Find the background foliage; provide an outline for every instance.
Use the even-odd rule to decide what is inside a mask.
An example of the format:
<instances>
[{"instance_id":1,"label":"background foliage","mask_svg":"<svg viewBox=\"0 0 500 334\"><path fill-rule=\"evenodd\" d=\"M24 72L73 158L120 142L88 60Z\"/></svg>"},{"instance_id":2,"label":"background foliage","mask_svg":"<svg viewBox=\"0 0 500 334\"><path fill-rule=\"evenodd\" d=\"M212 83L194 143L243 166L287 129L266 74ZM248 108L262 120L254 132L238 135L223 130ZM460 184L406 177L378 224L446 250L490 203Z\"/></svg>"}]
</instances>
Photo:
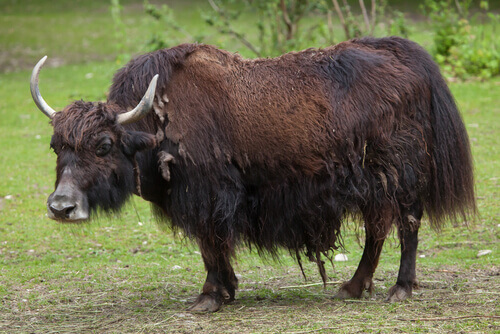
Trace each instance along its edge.
<instances>
[{"instance_id":1,"label":"background foliage","mask_svg":"<svg viewBox=\"0 0 500 334\"><path fill-rule=\"evenodd\" d=\"M212 10L202 12L201 16L207 25L216 29L217 33L221 36L236 40L255 57L276 56L286 52L312 47L324 46L352 38L368 35L397 35L408 38L410 28L403 12L390 6L387 0L371 0L369 5L365 5L363 0L359 1L357 7L347 1L327 0L314 1L304 0L279 0L275 1L261 0L207 0ZM489 9L489 2L484 0L474 4L472 0L425 0L419 9L427 17L434 34L432 51L435 58L447 76L463 79L477 78L485 79L498 75L500 71L500 46L495 38L500 22L500 16ZM153 50L167 47L172 44L171 36L179 34L193 41L203 42L207 38L206 34L193 35L175 19L175 11L167 5L156 6L151 4L146 0L144 4L145 12L154 20L162 24L163 30L156 31L148 43L148 49ZM334 16L344 33L340 35L334 24ZM118 0L113 0L113 7L119 7ZM119 17L114 19L120 29Z\"/></svg>"},{"instance_id":2,"label":"background foliage","mask_svg":"<svg viewBox=\"0 0 500 334\"><path fill-rule=\"evenodd\" d=\"M500 15L488 11L489 6L488 1L480 1L479 9L475 8L472 15L470 7L473 0L455 1L448 0L442 1L426 0L422 6L423 10L428 16L435 34L433 50L436 61L441 65L443 70L447 73L463 79L474 77L485 79L498 75L500 71L500 45L494 37L499 33ZM491 26L477 25L475 29L470 22L488 22ZM489 27L493 31L488 31Z\"/></svg>"}]
</instances>

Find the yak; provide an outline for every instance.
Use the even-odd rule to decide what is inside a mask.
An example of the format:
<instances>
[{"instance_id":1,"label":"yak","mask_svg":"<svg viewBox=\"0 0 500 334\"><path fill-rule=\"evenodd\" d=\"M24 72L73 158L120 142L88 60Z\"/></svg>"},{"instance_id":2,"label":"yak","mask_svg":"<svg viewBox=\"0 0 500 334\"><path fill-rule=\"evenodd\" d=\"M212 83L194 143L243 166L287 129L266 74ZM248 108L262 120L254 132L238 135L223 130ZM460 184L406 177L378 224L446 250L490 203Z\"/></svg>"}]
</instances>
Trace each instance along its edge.
<instances>
[{"instance_id":1,"label":"yak","mask_svg":"<svg viewBox=\"0 0 500 334\"><path fill-rule=\"evenodd\" d=\"M346 41L333 46L288 53L275 58L246 59L239 55L205 44L184 44L138 56L115 73L106 102L74 101L58 113L44 101L39 90L39 74L46 56L34 67L31 79L32 96L39 109L51 119L53 134L50 145L57 157L55 190L47 200L48 217L63 222L81 222L101 212L118 211L131 195L135 194L152 203L153 213L160 220L198 243L207 273L201 293L191 307L192 311L216 311L224 304L234 300L238 281L231 264L239 245L257 248L259 255L276 255L279 249L287 249L302 268L302 256L317 263L323 282L327 279L323 259L330 258L335 250L342 246L341 225L345 220L355 220L364 225L365 245L359 265L352 278L339 288L336 298L358 298L374 289L372 280L385 239L393 228L397 231L401 247L400 267L396 283L388 292L387 301L401 301L411 296L416 279L416 257L419 229L423 215L437 231L446 221L471 218L476 212L472 160L467 132L453 97L437 65L423 48L414 42L398 37L375 38L367 37Z\"/></svg>"}]
</instances>

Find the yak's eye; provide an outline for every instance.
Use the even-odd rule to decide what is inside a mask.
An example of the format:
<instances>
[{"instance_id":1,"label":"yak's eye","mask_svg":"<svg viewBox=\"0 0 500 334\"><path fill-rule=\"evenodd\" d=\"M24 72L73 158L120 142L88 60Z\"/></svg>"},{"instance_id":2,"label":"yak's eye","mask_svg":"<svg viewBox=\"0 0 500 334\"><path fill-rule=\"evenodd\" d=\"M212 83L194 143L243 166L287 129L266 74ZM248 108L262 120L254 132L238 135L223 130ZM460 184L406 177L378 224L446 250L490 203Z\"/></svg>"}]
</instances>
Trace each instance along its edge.
<instances>
[{"instance_id":1,"label":"yak's eye","mask_svg":"<svg viewBox=\"0 0 500 334\"><path fill-rule=\"evenodd\" d=\"M96 155L101 157L104 156L109 153L112 147L112 142L110 138L106 138L102 140L97 147L96 151Z\"/></svg>"}]
</instances>

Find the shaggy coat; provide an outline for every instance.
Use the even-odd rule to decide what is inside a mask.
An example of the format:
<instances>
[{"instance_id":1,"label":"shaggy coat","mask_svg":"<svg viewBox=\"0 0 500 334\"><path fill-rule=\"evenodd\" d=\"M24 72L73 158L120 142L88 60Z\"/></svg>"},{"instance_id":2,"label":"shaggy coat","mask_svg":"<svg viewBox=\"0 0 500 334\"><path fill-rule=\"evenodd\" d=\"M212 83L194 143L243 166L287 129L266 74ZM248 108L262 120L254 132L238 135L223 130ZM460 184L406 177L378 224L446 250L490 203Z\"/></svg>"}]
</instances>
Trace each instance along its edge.
<instances>
[{"instance_id":1,"label":"shaggy coat","mask_svg":"<svg viewBox=\"0 0 500 334\"><path fill-rule=\"evenodd\" d=\"M105 127L125 149L137 141L125 156L123 176L115 176L106 187L116 190L124 179L127 185L106 199L100 186L87 186L89 193L95 192L91 207L118 208L128 194L134 191L153 203L157 215L198 242L208 273L203 291L194 306L195 310L216 310L224 300L232 300L237 282L230 261L238 244L246 243L265 253L276 254L277 249L283 247L291 251L300 263L301 254L316 262L324 281L326 276L322 258L341 245L341 225L348 215L360 217L366 229L365 252L355 276L341 288L338 297L359 297L364 289L371 290L371 280L385 238L392 226L396 226L402 242L401 268L397 284L389 293L390 300L401 300L410 295L415 278L415 260L420 220L425 211L433 227L440 227L446 219L466 218L468 211L475 212L472 162L467 134L453 98L435 63L421 47L405 39L393 37L380 39L365 38L348 41L331 47L289 53L277 58L250 60L208 45L185 44L143 55L131 61L115 75L106 104L88 106L78 103L54 117L55 141L87 141L101 131L103 118L109 123ZM154 74L159 74L154 110L141 121L124 127L113 123L117 114L137 105ZM93 180L108 173L99 170L96 162L78 174L81 179ZM90 125L78 125L78 115L100 108L98 119Z\"/></svg>"}]
</instances>

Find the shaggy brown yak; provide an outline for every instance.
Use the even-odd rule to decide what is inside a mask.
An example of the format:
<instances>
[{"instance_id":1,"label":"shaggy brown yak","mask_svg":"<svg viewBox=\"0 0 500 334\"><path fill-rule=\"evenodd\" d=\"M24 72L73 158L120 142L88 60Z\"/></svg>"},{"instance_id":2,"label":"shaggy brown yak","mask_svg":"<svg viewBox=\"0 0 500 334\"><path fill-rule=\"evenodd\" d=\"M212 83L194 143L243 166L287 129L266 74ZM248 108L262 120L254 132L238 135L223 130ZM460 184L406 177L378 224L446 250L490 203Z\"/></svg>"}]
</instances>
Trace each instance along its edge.
<instances>
[{"instance_id":1,"label":"shaggy brown yak","mask_svg":"<svg viewBox=\"0 0 500 334\"><path fill-rule=\"evenodd\" d=\"M475 211L472 165L468 137L453 98L435 63L421 47L405 39L392 37L383 39L365 38L348 41L328 48L289 53L274 59L246 59L208 45L187 44L143 55L131 61L115 75L106 104L76 101L57 113L42 99L38 89L38 75L44 59L34 69L31 82L32 94L39 108L51 118L54 130L51 145L57 155L56 189L47 202L49 217L61 221L82 221L98 210L118 210L133 192L153 203L155 214L196 241L199 245L208 275L201 294L190 309L197 311L216 311L224 303L234 299L237 282L231 263L236 247L244 242L264 253L275 254L280 247L290 250L300 263L303 255L317 263L323 280L326 276L322 258L338 248L341 224L349 214L359 217L364 224L366 235L365 247L359 266L351 280L342 285L336 296L340 298L359 298L364 290L372 291L372 279L385 238L394 225L401 241L401 264L396 284L389 290L388 301L399 301L411 296L415 278L415 267L420 221L425 212L432 226L439 227L447 219L464 218Z\"/></svg>"}]
</instances>

